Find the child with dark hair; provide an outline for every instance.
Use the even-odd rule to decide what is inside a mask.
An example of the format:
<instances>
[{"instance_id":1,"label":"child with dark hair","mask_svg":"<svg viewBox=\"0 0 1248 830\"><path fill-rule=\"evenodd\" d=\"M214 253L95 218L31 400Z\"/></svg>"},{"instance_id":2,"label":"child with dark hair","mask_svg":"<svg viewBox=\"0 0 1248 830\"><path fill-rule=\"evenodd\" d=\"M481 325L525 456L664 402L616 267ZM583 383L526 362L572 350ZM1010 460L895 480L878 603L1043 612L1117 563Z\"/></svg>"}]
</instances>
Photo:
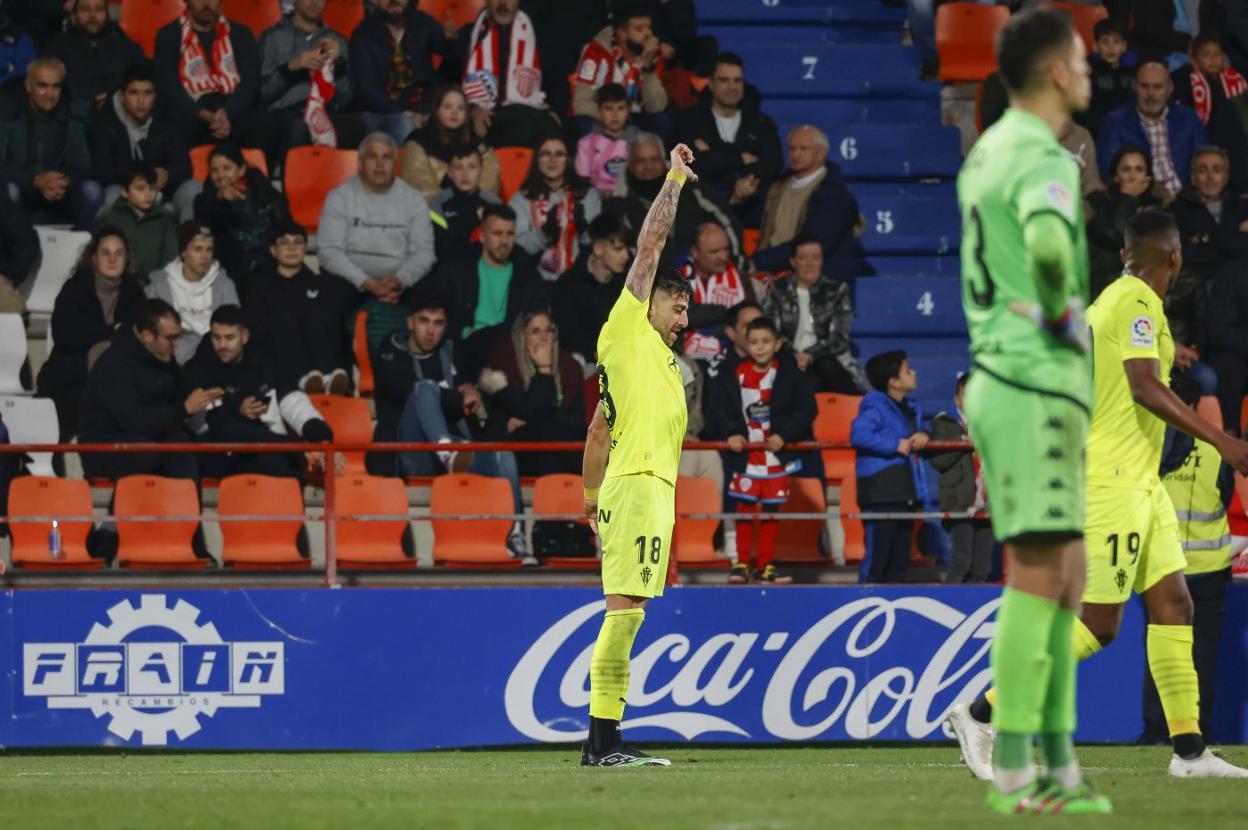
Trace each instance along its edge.
<instances>
[{"instance_id":1,"label":"child with dark hair","mask_svg":"<svg viewBox=\"0 0 1248 830\"><path fill-rule=\"evenodd\" d=\"M1190 63L1172 72L1175 99L1194 109L1207 126L1215 110L1223 108L1230 99L1248 93L1248 80L1229 64L1219 39L1214 35L1202 33L1192 39L1189 49Z\"/></svg>"},{"instance_id":2,"label":"child with dark hair","mask_svg":"<svg viewBox=\"0 0 1248 830\"><path fill-rule=\"evenodd\" d=\"M625 88L621 84L611 83L602 86L595 93L597 108L597 123L591 132L578 141L575 165L578 174L589 179L592 184L604 197L611 194L627 163L629 140L639 133L639 129L629 123L631 107Z\"/></svg>"},{"instance_id":3,"label":"child with dark hair","mask_svg":"<svg viewBox=\"0 0 1248 830\"><path fill-rule=\"evenodd\" d=\"M922 420L921 406L908 397L917 387L917 376L904 351L890 351L873 356L866 364L866 374L872 388L863 399L858 414L851 426L851 442L856 452L856 471L859 507L866 512L906 512L915 510L926 500L927 492L922 466L917 454L930 440L929 432L919 428ZM866 551L859 573L860 582L905 582L908 569L914 523L913 519L865 519Z\"/></svg>"},{"instance_id":4,"label":"child with dark hair","mask_svg":"<svg viewBox=\"0 0 1248 830\"><path fill-rule=\"evenodd\" d=\"M130 271L145 279L148 273L162 267L177 258L176 219L172 205L166 202L158 203L158 176L154 167L145 161L135 161L127 165L117 182L121 188L121 195L110 207L104 218L104 223L118 226L126 235L130 250Z\"/></svg>"},{"instance_id":5,"label":"child with dark hair","mask_svg":"<svg viewBox=\"0 0 1248 830\"><path fill-rule=\"evenodd\" d=\"M952 549L951 563L945 581L952 584L985 582L991 569L995 541L990 521L978 515L987 507L987 494L978 457L972 452L954 450L933 455L930 460L940 475L940 510L953 515L942 523L950 537ZM940 412L932 419L932 439L936 441L969 441L971 436L963 409L963 396L969 372L958 375L953 400L953 412Z\"/></svg>"},{"instance_id":6,"label":"child with dark hair","mask_svg":"<svg viewBox=\"0 0 1248 830\"><path fill-rule=\"evenodd\" d=\"M766 317L758 317L747 324L745 334L747 356L731 371L722 371L709 378L704 409L708 421L704 430L708 438L726 439L731 451L721 453L730 498L735 499L737 513L775 513L789 498L790 476L804 470L803 456L782 448L796 441L810 440L817 409L814 394L807 375L799 370L791 355L779 353L783 343L774 322ZM777 571L772 563L779 523L765 519L759 525L756 541L753 522L745 519L736 522L736 558L729 581L738 584L753 580L781 585L793 581ZM747 443L765 443L766 450L743 450Z\"/></svg>"},{"instance_id":7,"label":"child with dark hair","mask_svg":"<svg viewBox=\"0 0 1248 830\"><path fill-rule=\"evenodd\" d=\"M452 149L444 180L445 186L429 201L430 211L442 217L445 223L434 223L436 258L441 262L466 256L471 253L474 234L479 226L486 205L501 205L501 200L494 194L482 189L483 159L480 149L474 146L465 145Z\"/></svg>"},{"instance_id":8,"label":"child with dark hair","mask_svg":"<svg viewBox=\"0 0 1248 830\"><path fill-rule=\"evenodd\" d=\"M1126 29L1120 24L1110 18L1096 22L1094 29L1094 51L1089 57L1092 85L1092 96L1088 109L1075 119L1095 135L1106 114L1134 100L1132 86L1136 65L1135 56L1127 50Z\"/></svg>"}]
</instances>

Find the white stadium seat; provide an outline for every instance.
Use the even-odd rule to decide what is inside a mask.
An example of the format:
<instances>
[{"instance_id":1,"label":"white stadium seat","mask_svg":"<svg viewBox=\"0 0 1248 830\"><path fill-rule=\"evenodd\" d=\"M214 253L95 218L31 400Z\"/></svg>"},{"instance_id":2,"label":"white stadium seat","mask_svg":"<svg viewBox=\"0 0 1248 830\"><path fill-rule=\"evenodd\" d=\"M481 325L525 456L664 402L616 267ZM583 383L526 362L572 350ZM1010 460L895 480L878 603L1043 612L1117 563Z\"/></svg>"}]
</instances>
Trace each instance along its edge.
<instances>
[{"instance_id":1,"label":"white stadium seat","mask_svg":"<svg viewBox=\"0 0 1248 830\"><path fill-rule=\"evenodd\" d=\"M20 372L27 356L27 336L22 316L14 313L0 314L0 394L17 395L29 394L22 386L20 380Z\"/></svg>"},{"instance_id":2,"label":"white stadium seat","mask_svg":"<svg viewBox=\"0 0 1248 830\"><path fill-rule=\"evenodd\" d=\"M42 226L37 228L39 236L41 254L39 266L27 300L27 310L33 315L50 316L57 296L66 280L71 276L74 265L90 238L90 233Z\"/></svg>"},{"instance_id":3,"label":"white stadium seat","mask_svg":"<svg viewBox=\"0 0 1248 830\"><path fill-rule=\"evenodd\" d=\"M59 423L53 400L45 398L13 397L0 397L0 414L9 432L10 442L14 444L52 444L57 442L59 435ZM52 453L30 453L31 462L27 469L31 475L55 476L52 465Z\"/></svg>"}]
</instances>

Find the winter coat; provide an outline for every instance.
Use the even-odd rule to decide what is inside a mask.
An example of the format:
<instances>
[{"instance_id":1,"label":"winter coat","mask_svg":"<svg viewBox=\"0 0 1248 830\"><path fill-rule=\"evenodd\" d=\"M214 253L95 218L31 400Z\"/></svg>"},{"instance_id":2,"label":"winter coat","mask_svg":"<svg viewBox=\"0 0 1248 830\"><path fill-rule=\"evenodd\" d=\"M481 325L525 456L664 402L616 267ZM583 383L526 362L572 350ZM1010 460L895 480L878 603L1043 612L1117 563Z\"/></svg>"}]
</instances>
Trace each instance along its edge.
<instances>
[{"instance_id":1,"label":"winter coat","mask_svg":"<svg viewBox=\"0 0 1248 830\"><path fill-rule=\"evenodd\" d=\"M941 510L953 513L964 513L974 504L976 491L975 466L972 453L963 451L949 451L935 454L930 457L931 464L939 473L939 501ZM966 441L969 437L955 411L953 414L941 411L932 419L932 441Z\"/></svg>"},{"instance_id":2,"label":"winter coat","mask_svg":"<svg viewBox=\"0 0 1248 830\"><path fill-rule=\"evenodd\" d=\"M127 129L118 114L114 96L103 108L94 114L88 126L94 178L103 183L113 183L119 174L130 162L138 160L133 153ZM171 198L176 189L192 175L186 139L159 109L152 117L147 136L137 144L142 160L156 167L164 167L168 173L168 180L164 192L167 198Z\"/></svg>"},{"instance_id":3,"label":"winter coat","mask_svg":"<svg viewBox=\"0 0 1248 830\"><path fill-rule=\"evenodd\" d=\"M826 162L827 173L809 192L805 208L798 221L796 235L812 233L822 242L827 271L835 274L856 275L865 272L863 253L856 238L855 227L860 216L856 200L841 176L840 169L835 163ZM779 271L787 268L791 253L788 239L756 251L752 259L760 271ZM787 171L767 190L762 235L763 239L769 239L769 225L778 207L784 191L793 175L792 171Z\"/></svg>"},{"instance_id":4,"label":"winter coat","mask_svg":"<svg viewBox=\"0 0 1248 830\"><path fill-rule=\"evenodd\" d=\"M1113 183L1109 189L1089 195L1088 202L1091 209L1086 228L1089 252L1091 293L1093 299L1123 271L1120 252L1123 245L1126 226L1131 217L1142 208L1159 207L1163 204L1159 194L1165 192L1158 184L1138 197L1122 194Z\"/></svg>"},{"instance_id":5,"label":"winter coat","mask_svg":"<svg viewBox=\"0 0 1248 830\"><path fill-rule=\"evenodd\" d=\"M274 188L260 171L249 167L244 175L247 187L245 198L238 201L220 200L210 180L194 201L194 213L197 220L206 224L212 229L215 240L215 255L227 272L238 275L245 281L247 275L259 270L272 261L269 251L276 226L291 217L285 196Z\"/></svg>"},{"instance_id":6,"label":"winter coat","mask_svg":"<svg viewBox=\"0 0 1248 830\"><path fill-rule=\"evenodd\" d=\"M28 65L36 56L36 49L30 36L10 18L4 9L0 9L0 84L4 84L13 78L24 76Z\"/></svg>"},{"instance_id":7,"label":"winter coat","mask_svg":"<svg viewBox=\"0 0 1248 830\"><path fill-rule=\"evenodd\" d=\"M66 390L81 389L88 376L88 351L97 344L109 340L117 330L129 330L134 308L144 295L142 286L133 275L123 275L113 325L107 324L96 292L93 272L89 267L78 270L66 281L56 298L50 324L53 346L52 352L38 374L37 385L39 395L49 395ZM63 425L67 432L75 425Z\"/></svg>"},{"instance_id":8,"label":"winter coat","mask_svg":"<svg viewBox=\"0 0 1248 830\"><path fill-rule=\"evenodd\" d=\"M570 353L577 353L590 362L596 362L598 336L625 284L626 276L622 274L615 277L605 284L598 282L588 270L588 253L584 253L556 282L551 293L552 307L555 322L558 327L561 345Z\"/></svg>"},{"instance_id":9,"label":"winter coat","mask_svg":"<svg viewBox=\"0 0 1248 830\"><path fill-rule=\"evenodd\" d=\"M441 142L436 126L429 124L408 134L403 146L400 170L400 177L429 200L450 184L445 179L455 147ZM499 187L500 166L497 157L491 148L483 143L478 143L477 148L481 155L482 168L479 186L481 191L496 195Z\"/></svg>"},{"instance_id":10,"label":"winter coat","mask_svg":"<svg viewBox=\"0 0 1248 830\"><path fill-rule=\"evenodd\" d=\"M1151 146L1134 101L1106 114L1097 136L1097 156L1102 180L1112 180L1112 172L1109 168L1116 153L1124 146L1134 146L1145 153L1153 167ZM1168 106L1166 118L1170 151L1175 170L1180 182L1187 183L1190 179L1192 157L1196 150L1207 143L1205 127L1194 111L1172 100Z\"/></svg>"},{"instance_id":11,"label":"winter coat","mask_svg":"<svg viewBox=\"0 0 1248 830\"><path fill-rule=\"evenodd\" d=\"M260 69L259 54L251 30L244 24L231 20L229 36L240 81L238 85L229 95L209 94L195 100L185 91L179 76L182 37L179 20L174 20L159 30L155 39L153 67L158 95L158 107L180 131L194 143L200 143L193 138L207 133L199 116L200 111L224 109L232 125L237 126L256 102L260 83ZM201 35L200 40L205 55L211 55L215 29L206 38Z\"/></svg>"},{"instance_id":12,"label":"winter coat","mask_svg":"<svg viewBox=\"0 0 1248 830\"><path fill-rule=\"evenodd\" d=\"M435 253L438 261L456 260L470 255L474 242L472 238L480 225L480 211L488 204L500 205L501 201L496 195L480 190L473 193L460 192L449 184L430 199L429 208L431 213L441 216L443 223L434 225Z\"/></svg>"},{"instance_id":13,"label":"winter coat","mask_svg":"<svg viewBox=\"0 0 1248 830\"><path fill-rule=\"evenodd\" d=\"M919 431L922 420L921 407L917 400L905 399L899 403L883 392L872 390L863 397L858 414L851 426L851 442L856 452L856 471L859 504L863 507L908 506L927 502L928 494L921 460L916 453L902 455L897 450L899 442Z\"/></svg>"},{"instance_id":14,"label":"winter coat","mask_svg":"<svg viewBox=\"0 0 1248 830\"><path fill-rule=\"evenodd\" d=\"M86 107L80 102L74 102L64 95L56 108L49 113L36 112L23 96L10 110L0 114L0 179L15 183L24 196L33 196L38 192L34 186L34 175L50 171L58 171L77 181L88 178L91 171L91 156L86 134ZM48 139L41 152L33 143L36 131L43 133Z\"/></svg>"},{"instance_id":15,"label":"winter coat","mask_svg":"<svg viewBox=\"0 0 1248 830\"><path fill-rule=\"evenodd\" d=\"M75 27L63 32L49 47L48 54L61 60L66 66L65 87L71 96L87 103L91 109L96 109L96 96L103 94L110 94L118 90L123 74L132 66L146 64L147 59L140 46L128 37L117 24L108 21L97 37L90 36L85 30Z\"/></svg>"},{"instance_id":16,"label":"winter coat","mask_svg":"<svg viewBox=\"0 0 1248 830\"><path fill-rule=\"evenodd\" d=\"M1216 221L1194 188L1184 188L1169 209L1174 214L1182 239L1184 267L1209 272L1231 259L1248 257L1248 234L1239 229L1240 224L1248 219L1248 203L1227 189L1222 196L1222 221Z\"/></svg>"},{"instance_id":17,"label":"winter coat","mask_svg":"<svg viewBox=\"0 0 1248 830\"><path fill-rule=\"evenodd\" d=\"M117 226L125 233L130 252L130 268L134 273L145 275L166 265L179 257L176 235L177 218L170 203L156 204L143 216L139 216L129 204L119 197L110 207L102 222Z\"/></svg>"},{"instance_id":18,"label":"winter coat","mask_svg":"<svg viewBox=\"0 0 1248 830\"><path fill-rule=\"evenodd\" d=\"M433 380L441 389L441 407L449 428L453 430L464 420L463 397L457 387L469 381L458 373L459 350L451 340L445 339L431 356L421 361L423 376L417 376L416 363L409 348L409 336L402 333L396 333L382 340L373 359L377 421L374 433L374 441L396 441L401 414L418 380Z\"/></svg>"},{"instance_id":19,"label":"winter coat","mask_svg":"<svg viewBox=\"0 0 1248 830\"><path fill-rule=\"evenodd\" d=\"M283 382L291 384L311 371L326 373L341 369L349 373L352 363L352 337L357 295L350 285L335 276L315 272L305 266L294 277L282 277L272 264L252 276L244 295L244 306L250 323L251 341L249 348L263 349L277 361Z\"/></svg>"},{"instance_id":20,"label":"winter coat","mask_svg":"<svg viewBox=\"0 0 1248 830\"><path fill-rule=\"evenodd\" d=\"M393 50L384 14L378 10L367 14L351 35L349 45L349 60L357 105L363 111L373 113L398 113L406 111L428 112L429 104L426 94L438 79L432 60L434 54L445 56L449 50L444 30L439 22L410 4L405 12L404 31L401 46L409 76L407 84L392 98L387 90L387 80L391 70Z\"/></svg>"},{"instance_id":21,"label":"winter coat","mask_svg":"<svg viewBox=\"0 0 1248 830\"><path fill-rule=\"evenodd\" d=\"M478 265L482 257L481 246L473 246L471 254L467 257L448 262L438 270L439 286L449 290L451 304L448 310L448 336L457 340L465 328L473 325L480 292ZM512 257L513 271L509 285L506 315L502 324L508 328L516 317L526 309L545 305L549 289L539 274L532 259L522 251L516 250Z\"/></svg>"},{"instance_id":22,"label":"winter coat","mask_svg":"<svg viewBox=\"0 0 1248 830\"><path fill-rule=\"evenodd\" d=\"M848 284L824 276L810 288L810 312L813 319L813 329L818 339L806 352L813 358L828 356L835 359L858 381L860 388L866 388L865 375L850 350L850 334L853 318L853 302ZM800 310L797 276L791 275L772 284L762 304L763 312L776 323L783 338L790 344L794 343L799 323Z\"/></svg>"},{"instance_id":23,"label":"winter coat","mask_svg":"<svg viewBox=\"0 0 1248 830\"><path fill-rule=\"evenodd\" d=\"M1248 272L1243 269L1223 269L1213 281L1210 292L1207 316L1207 338L1206 351L1209 355L1218 354L1228 354L1237 356L1248 364L1248 336L1244 336L1248 328Z\"/></svg>"},{"instance_id":24,"label":"winter coat","mask_svg":"<svg viewBox=\"0 0 1248 830\"><path fill-rule=\"evenodd\" d=\"M40 241L31 219L25 210L10 199L6 188L0 188L0 273L15 286L20 286L29 277L40 254Z\"/></svg>"},{"instance_id":25,"label":"winter coat","mask_svg":"<svg viewBox=\"0 0 1248 830\"><path fill-rule=\"evenodd\" d=\"M302 109L308 100L311 84L310 70L291 71L288 65L293 58L311 49L327 38L337 43L339 57L334 66L334 94L326 106L332 111L346 110L352 102L354 94L351 77L348 70L348 44L340 33L323 24L314 32L307 33L295 26L290 15L285 15L261 35L257 46L260 59L260 103L271 111Z\"/></svg>"},{"instance_id":26,"label":"winter coat","mask_svg":"<svg viewBox=\"0 0 1248 830\"><path fill-rule=\"evenodd\" d=\"M760 109L761 99L755 87L748 85L740 109L741 120L735 140L729 144L721 138L714 116L710 91L706 89L700 94L698 105L681 113L677 123L677 132L681 141L692 147L699 138L711 148L696 152L699 180L725 198L731 197L737 179L749 175L756 175L761 180L761 193L779 175L784 166L784 158L777 126L773 119ZM757 156L758 161L747 165L741 159L743 152Z\"/></svg>"},{"instance_id":27,"label":"winter coat","mask_svg":"<svg viewBox=\"0 0 1248 830\"><path fill-rule=\"evenodd\" d=\"M1092 95L1089 107L1085 112L1076 114L1075 120L1097 136L1104 118L1112 111L1134 102L1133 79L1137 68L1134 64L1126 65L1126 54L1117 67L1111 66L1094 53L1087 58L1091 69Z\"/></svg>"},{"instance_id":28,"label":"winter coat","mask_svg":"<svg viewBox=\"0 0 1248 830\"><path fill-rule=\"evenodd\" d=\"M97 360L88 377L82 399L78 434L83 442L138 441L156 442L185 436L184 422L187 416L182 395L179 368L175 362L162 362L149 352L131 326L123 326L112 338L111 345Z\"/></svg>"}]
</instances>

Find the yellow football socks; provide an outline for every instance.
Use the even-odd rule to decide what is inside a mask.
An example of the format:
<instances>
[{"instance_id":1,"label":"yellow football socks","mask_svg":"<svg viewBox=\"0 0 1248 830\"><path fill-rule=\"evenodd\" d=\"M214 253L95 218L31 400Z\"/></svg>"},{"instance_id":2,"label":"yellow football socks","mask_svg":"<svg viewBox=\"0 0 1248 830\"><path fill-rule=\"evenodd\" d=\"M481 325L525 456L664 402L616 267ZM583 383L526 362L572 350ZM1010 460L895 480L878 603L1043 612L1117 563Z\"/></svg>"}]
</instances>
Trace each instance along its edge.
<instances>
[{"instance_id":1,"label":"yellow football socks","mask_svg":"<svg viewBox=\"0 0 1248 830\"><path fill-rule=\"evenodd\" d=\"M1183 734L1199 734L1199 698L1198 681L1192 657L1193 638L1192 627L1184 625L1151 625L1147 626L1146 645L1147 660L1161 701L1171 736Z\"/></svg>"},{"instance_id":2,"label":"yellow football socks","mask_svg":"<svg viewBox=\"0 0 1248 830\"><path fill-rule=\"evenodd\" d=\"M643 608L606 611L591 657L590 668L590 717L617 721L622 720L630 674L630 655L635 638L645 616Z\"/></svg>"}]
</instances>

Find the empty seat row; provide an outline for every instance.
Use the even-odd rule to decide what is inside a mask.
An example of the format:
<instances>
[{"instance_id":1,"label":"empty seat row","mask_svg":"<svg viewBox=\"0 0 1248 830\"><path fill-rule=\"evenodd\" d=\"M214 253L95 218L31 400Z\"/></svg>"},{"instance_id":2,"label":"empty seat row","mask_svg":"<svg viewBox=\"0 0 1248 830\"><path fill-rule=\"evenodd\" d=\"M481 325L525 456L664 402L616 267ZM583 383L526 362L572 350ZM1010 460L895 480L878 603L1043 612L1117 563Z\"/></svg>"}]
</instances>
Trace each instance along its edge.
<instances>
[{"instance_id":1,"label":"empty seat row","mask_svg":"<svg viewBox=\"0 0 1248 830\"><path fill-rule=\"evenodd\" d=\"M961 166L961 140L958 128L949 126L918 127L914 126L829 122L816 109L809 118L778 124L781 134L786 136L791 129L803 123L811 123L823 130L829 141L829 159L839 166L845 178L852 181L867 179L889 179L910 180L927 177L955 178Z\"/></svg>"},{"instance_id":2,"label":"empty seat row","mask_svg":"<svg viewBox=\"0 0 1248 830\"><path fill-rule=\"evenodd\" d=\"M964 346L967 326L962 306L960 280L925 277L898 277L892 278L859 279L855 284L855 315L852 332L856 341L873 336L895 339L899 334L958 338L958 342L941 351L947 352L955 350L965 353Z\"/></svg>"},{"instance_id":3,"label":"empty seat row","mask_svg":"<svg viewBox=\"0 0 1248 830\"><path fill-rule=\"evenodd\" d=\"M868 253L905 254L945 254L955 252L959 244L961 231L956 202L945 199L860 197L858 201L860 213L865 219L861 244Z\"/></svg>"},{"instance_id":4,"label":"empty seat row","mask_svg":"<svg viewBox=\"0 0 1248 830\"><path fill-rule=\"evenodd\" d=\"M796 124L812 122L817 124L885 124L916 125L940 123L940 102L936 96L925 98L834 98L821 100L813 108L810 101L801 99L771 98L764 102L763 109L779 124ZM780 136L782 143L787 137L782 132ZM746 66L747 78L751 69Z\"/></svg>"},{"instance_id":5,"label":"empty seat row","mask_svg":"<svg viewBox=\"0 0 1248 830\"><path fill-rule=\"evenodd\" d=\"M859 97L930 98L938 93L938 85L919 80L919 59L917 49L909 46L844 44L776 45L750 42L733 45L733 51L738 53L749 70L748 78L766 98L850 98Z\"/></svg>"},{"instance_id":6,"label":"empty seat row","mask_svg":"<svg viewBox=\"0 0 1248 830\"><path fill-rule=\"evenodd\" d=\"M866 27L881 27L900 31L905 19L904 9L861 0L694 0L699 24L720 24L725 23L752 24L761 26L802 24L847 25Z\"/></svg>"}]
</instances>

